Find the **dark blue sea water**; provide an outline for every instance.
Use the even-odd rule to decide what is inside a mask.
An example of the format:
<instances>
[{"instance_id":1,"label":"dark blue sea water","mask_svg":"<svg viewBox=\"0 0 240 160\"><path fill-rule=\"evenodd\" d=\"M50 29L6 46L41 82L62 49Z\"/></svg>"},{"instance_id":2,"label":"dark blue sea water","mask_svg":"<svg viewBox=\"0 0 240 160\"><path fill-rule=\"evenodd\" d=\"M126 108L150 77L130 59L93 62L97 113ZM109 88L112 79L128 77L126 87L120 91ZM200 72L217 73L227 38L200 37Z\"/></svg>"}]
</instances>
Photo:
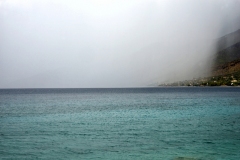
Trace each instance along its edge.
<instances>
[{"instance_id":1,"label":"dark blue sea water","mask_svg":"<svg viewBox=\"0 0 240 160\"><path fill-rule=\"evenodd\" d=\"M240 88L228 87L218 87L214 88L200 87L188 87L180 88L139 88L117 89L4 89L0 90L0 159L117 159L122 159L177 160L189 159L194 160L235 160L240 159Z\"/></svg>"}]
</instances>

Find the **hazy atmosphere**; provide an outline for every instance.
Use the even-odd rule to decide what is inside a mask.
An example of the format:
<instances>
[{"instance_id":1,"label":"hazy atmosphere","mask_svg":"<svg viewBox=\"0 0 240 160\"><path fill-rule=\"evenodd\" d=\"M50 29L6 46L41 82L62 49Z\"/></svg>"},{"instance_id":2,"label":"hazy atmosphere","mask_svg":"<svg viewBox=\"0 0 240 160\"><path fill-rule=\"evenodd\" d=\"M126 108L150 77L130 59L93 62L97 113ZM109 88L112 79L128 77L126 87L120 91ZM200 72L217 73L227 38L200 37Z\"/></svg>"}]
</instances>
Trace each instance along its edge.
<instances>
[{"instance_id":1,"label":"hazy atmosphere","mask_svg":"<svg viewBox=\"0 0 240 160\"><path fill-rule=\"evenodd\" d=\"M180 80L207 75L207 66L211 65L209 58L215 51L214 42L219 38L240 28L240 0L203 0L199 1L187 0L120 0L90 0L86 1L82 0L0 0L0 88L50 88L79 87L83 88L90 87L138 87L170 81Z\"/></svg>"}]
</instances>

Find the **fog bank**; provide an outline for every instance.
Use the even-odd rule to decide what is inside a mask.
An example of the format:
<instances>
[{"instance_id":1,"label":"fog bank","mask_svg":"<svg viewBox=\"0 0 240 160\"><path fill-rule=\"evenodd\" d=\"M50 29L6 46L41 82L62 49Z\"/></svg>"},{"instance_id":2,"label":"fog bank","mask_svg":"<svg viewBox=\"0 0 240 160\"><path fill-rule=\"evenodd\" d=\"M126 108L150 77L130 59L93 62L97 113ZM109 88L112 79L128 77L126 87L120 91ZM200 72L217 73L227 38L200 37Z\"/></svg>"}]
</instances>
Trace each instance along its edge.
<instances>
[{"instance_id":1,"label":"fog bank","mask_svg":"<svg viewBox=\"0 0 240 160\"><path fill-rule=\"evenodd\" d=\"M73 0L66 1L54 0L0 0L0 88L53 88L76 87L84 88L91 87L137 87L160 83L180 80L207 75L211 64L209 57L216 52L215 42L219 37L232 32L240 28L240 0L227 1L223 0L217 0L211 1L207 0L199 1L185 0L181 1L175 0L166 1L154 0L131 0L125 1L105 0L101 1L95 0L85 1L81 0L77 1Z\"/></svg>"}]
</instances>

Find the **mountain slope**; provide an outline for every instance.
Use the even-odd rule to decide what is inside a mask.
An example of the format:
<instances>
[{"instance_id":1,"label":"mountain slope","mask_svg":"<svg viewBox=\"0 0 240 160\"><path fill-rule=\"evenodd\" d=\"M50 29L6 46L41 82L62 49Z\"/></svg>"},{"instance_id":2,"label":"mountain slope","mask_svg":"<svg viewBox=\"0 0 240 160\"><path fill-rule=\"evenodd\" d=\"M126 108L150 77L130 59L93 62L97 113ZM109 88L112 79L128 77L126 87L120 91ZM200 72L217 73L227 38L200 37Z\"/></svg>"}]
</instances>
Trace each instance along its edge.
<instances>
[{"instance_id":1,"label":"mountain slope","mask_svg":"<svg viewBox=\"0 0 240 160\"><path fill-rule=\"evenodd\" d=\"M217 40L216 47L216 51L217 51L213 56L209 57L209 62L211 61L213 65L210 69L211 71L209 77L200 78L196 79L182 81L166 84L162 84L159 86L217 86L224 85L233 86L240 85L240 29L236 31L222 37Z\"/></svg>"},{"instance_id":2,"label":"mountain slope","mask_svg":"<svg viewBox=\"0 0 240 160\"><path fill-rule=\"evenodd\" d=\"M238 30L225 36L220 38L217 43L217 46L218 52L214 55L212 72L212 76L217 76L234 73L235 72L240 71L240 30Z\"/></svg>"}]
</instances>

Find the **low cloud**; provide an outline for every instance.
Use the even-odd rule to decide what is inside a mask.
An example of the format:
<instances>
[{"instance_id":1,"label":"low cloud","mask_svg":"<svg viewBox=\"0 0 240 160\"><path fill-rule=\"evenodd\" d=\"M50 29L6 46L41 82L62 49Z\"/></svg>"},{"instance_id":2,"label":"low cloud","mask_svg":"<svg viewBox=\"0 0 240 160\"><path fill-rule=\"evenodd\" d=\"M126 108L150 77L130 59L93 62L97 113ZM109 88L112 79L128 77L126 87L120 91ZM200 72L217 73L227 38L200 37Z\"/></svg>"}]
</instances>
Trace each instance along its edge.
<instances>
[{"instance_id":1,"label":"low cloud","mask_svg":"<svg viewBox=\"0 0 240 160\"><path fill-rule=\"evenodd\" d=\"M192 1L188 0L182 1L159 1L155 0L149 1L144 0L140 1L133 0L129 1L98 1L94 0L88 1L28 1L6 0L0 3L0 81L0 88L16 88L63 87L136 87L165 82L180 80L207 75L210 64L209 58L215 51L214 41L218 38L240 28L240 5L239 1Z\"/></svg>"}]
</instances>

